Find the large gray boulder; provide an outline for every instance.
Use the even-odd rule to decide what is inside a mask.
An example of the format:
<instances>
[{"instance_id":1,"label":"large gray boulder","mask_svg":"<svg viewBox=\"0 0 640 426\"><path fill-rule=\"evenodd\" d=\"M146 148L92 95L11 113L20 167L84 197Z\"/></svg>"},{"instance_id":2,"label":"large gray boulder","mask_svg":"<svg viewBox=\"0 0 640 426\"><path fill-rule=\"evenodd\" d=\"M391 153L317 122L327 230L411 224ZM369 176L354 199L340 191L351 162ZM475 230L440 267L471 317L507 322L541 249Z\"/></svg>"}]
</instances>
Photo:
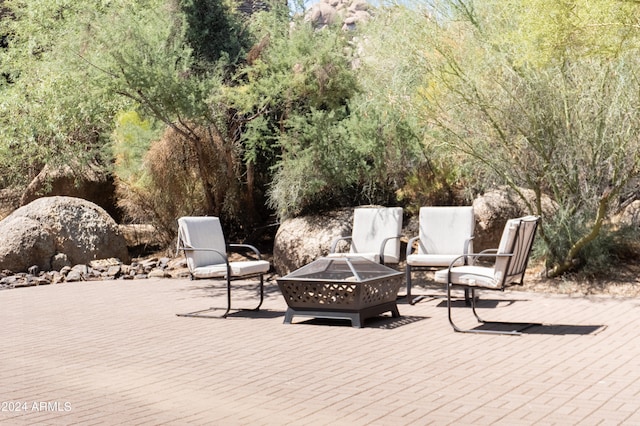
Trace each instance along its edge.
<instances>
[{"instance_id":1,"label":"large gray boulder","mask_svg":"<svg viewBox=\"0 0 640 426\"><path fill-rule=\"evenodd\" d=\"M343 24L342 30L351 30L355 28L358 23L370 21L372 13L373 7L364 0L320 0L312 5L307 11L305 15L305 20L312 23L315 28L323 28L332 24L341 19Z\"/></svg>"},{"instance_id":2,"label":"large gray boulder","mask_svg":"<svg viewBox=\"0 0 640 426\"><path fill-rule=\"evenodd\" d=\"M332 241L337 237L350 235L353 221L353 209L341 209L321 214L297 217L285 220L279 227L275 237L273 252L273 266L278 275L283 276L311 262L319 257L326 256L330 249Z\"/></svg>"},{"instance_id":3,"label":"large gray boulder","mask_svg":"<svg viewBox=\"0 0 640 426\"><path fill-rule=\"evenodd\" d=\"M93 202L106 210L115 220L119 220L122 215L116 204L115 185L112 177L95 164L84 165L86 166L68 165L53 167L45 165L38 175L32 180L22 195L20 202L21 207L41 197L64 196L79 198Z\"/></svg>"},{"instance_id":4,"label":"large gray boulder","mask_svg":"<svg viewBox=\"0 0 640 426\"><path fill-rule=\"evenodd\" d=\"M61 196L40 198L16 210L0 222L0 268L16 272L25 271L30 267L36 265L42 270L50 270L53 258L63 253L71 264L85 264L96 259L115 258L127 263L129 259L126 242L113 218L102 208L91 202L77 198Z\"/></svg>"},{"instance_id":5,"label":"large gray boulder","mask_svg":"<svg viewBox=\"0 0 640 426\"><path fill-rule=\"evenodd\" d=\"M486 249L497 248L499 244L505 224L509 219L524 216L530 214L526 204L513 190L506 187L500 187L486 192L474 200L473 204L476 221L474 244L474 251L478 252ZM542 201L543 218L553 214L557 209L557 204L548 197L543 196ZM531 205L535 205L535 194L532 190L524 189L520 189L522 193Z\"/></svg>"}]
</instances>

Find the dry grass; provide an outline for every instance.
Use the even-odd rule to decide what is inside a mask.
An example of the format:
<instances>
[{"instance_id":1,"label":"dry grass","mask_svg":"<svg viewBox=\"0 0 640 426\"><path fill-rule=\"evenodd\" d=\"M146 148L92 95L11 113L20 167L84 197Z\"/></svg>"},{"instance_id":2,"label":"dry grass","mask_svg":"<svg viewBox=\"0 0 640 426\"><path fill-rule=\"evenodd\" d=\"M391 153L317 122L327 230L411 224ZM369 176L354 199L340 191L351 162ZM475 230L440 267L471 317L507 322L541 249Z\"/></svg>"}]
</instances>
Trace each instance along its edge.
<instances>
[{"instance_id":1,"label":"dry grass","mask_svg":"<svg viewBox=\"0 0 640 426\"><path fill-rule=\"evenodd\" d=\"M596 278L592 278L588 279L569 274L559 278L551 279L544 276L543 269L539 266L535 266L530 268L527 273L524 284L520 288L527 291L562 294L585 295L604 295L626 297L636 297L640 296L640 266L634 262L621 265L607 274Z\"/></svg>"},{"instance_id":2,"label":"dry grass","mask_svg":"<svg viewBox=\"0 0 640 426\"><path fill-rule=\"evenodd\" d=\"M552 279L544 276L543 269L540 265L531 266L528 270L523 285L511 287L512 290L552 294L565 294L577 296L598 295L621 297L640 297L640 266L633 262L623 266L606 276L592 279L586 279L573 275L568 274L562 277ZM413 286L441 290L443 285L433 282L433 272L425 271L416 271L413 275ZM402 264L397 270L405 270Z\"/></svg>"}]
</instances>

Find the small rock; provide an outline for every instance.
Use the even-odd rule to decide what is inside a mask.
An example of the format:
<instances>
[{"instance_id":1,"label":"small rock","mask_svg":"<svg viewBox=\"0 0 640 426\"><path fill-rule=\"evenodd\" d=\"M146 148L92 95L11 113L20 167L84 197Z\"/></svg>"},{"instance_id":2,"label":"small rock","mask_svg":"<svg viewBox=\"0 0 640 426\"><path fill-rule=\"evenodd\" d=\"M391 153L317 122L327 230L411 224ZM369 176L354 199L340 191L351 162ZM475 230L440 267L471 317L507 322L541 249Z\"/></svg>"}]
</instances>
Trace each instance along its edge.
<instances>
[{"instance_id":1,"label":"small rock","mask_svg":"<svg viewBox=\"0 0 640 426\"><path fill-rule=\"evenodd\" d=\"M122 269L123 268L119 265L112 265L114 266L110 266L105 273L106 276L109 277L116 277L121 273Z\"/></svg>"},{"instance_id":2,"label":"small rock","mask_svg":"<svg viewBox=\"0 0 640 426\"><path fill-rule=\"evenodd\" d=\"M44 276L43 276L35 279L36 286L37 285L50 285L51 283L51 281Z\"/></svg>"},{"instance_id":3,"label":"small rock","mask_svg":"<svg viewBox=\"0 0 640 426\"><path fill-rule=\"evenodd\" d=\"M118 259L114 258L107 258L109 259L104 259L94 260L89 263L90 268L96 269L101 271L105 271L111 267L115 266L119 266L123 263Z\"/></svg>"},{"instance_id":4,"label":"small rock","mask_svg":"<svg viewBox=\"0 0 640 426\"><path fill-rule=\"evenodd\" d=\"M1 279L0 282L0 284L10 286L14 286L17 280L17 277L12 275Z\"/></svg>"},{"instance_id":5,"label":"small rock","mask_svg":"<svg viewBox=\"0 0 640 426\"><path fill-rule=\"evenodd\" d=\"M169 278L172 276L169 274L161 269L153 269L148 273L148 277L151 278Z\"/></svg>"},{"instance_id":6,"label":"small rock","mask_svg":"<svg viewBox=\"0 0 640 426\"><path fill-rule=\"evenodd\" d=\"M175 278L190 278L190 273L188 269L186 268L182 268L180 269L179 269L172 271L171 276Z\"/></svg>"},{"instance_id":7,"label":"small rock","mask_svg":"<svg viewBox=\"0 0 640 426\"><path fill-rule=\"evenodd\" d=\"M79 264L72 267L72 271L75 271L81 274L82 275L88 275L89 271L88 266L84 264Z\"/></svg>"},{"instance_id":8,"label":"small rock","mask_svg":"<svg viewBox=\"0 0 640 426\"><path fill-rule=\"evenodd\" d=\"M71 270L66 276L65 279L66 282L73 282L82 281L83 278L82 275L79 271L75 270Z\"/></svg>"},{"instance_id":9,"label":"small rock","mask_svg":"<svg viewBox=\"0 0 640 426\"><path fill-rule=\"evenodd\" d=\"M52 271L51 273L51 277L50 279L52 284L56 284L64 282L65 278L63 274L57 271Z\"/></svg>"}]
</instances>

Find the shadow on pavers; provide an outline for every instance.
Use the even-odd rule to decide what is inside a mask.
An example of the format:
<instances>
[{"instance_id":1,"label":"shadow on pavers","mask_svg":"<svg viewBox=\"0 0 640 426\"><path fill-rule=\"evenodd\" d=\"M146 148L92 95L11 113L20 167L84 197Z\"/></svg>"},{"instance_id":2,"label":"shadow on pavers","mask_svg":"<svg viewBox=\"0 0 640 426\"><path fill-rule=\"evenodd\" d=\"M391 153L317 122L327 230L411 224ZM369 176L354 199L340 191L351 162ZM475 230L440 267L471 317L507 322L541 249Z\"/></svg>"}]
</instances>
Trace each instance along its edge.
<instances>
[{"instance_id":1,"label":"shadow on pavers","mask_svg":"<svg viewBox=\"0 0 640 426\"><path fill-rule=\"evenodd\" d=\"M595 335L600 333L606 329L607 325L579 325L557 324L542 324L540 325L536 325L521 331L522 334L560 335Z\"/></svg>"},{"instance_id":2,"label":"shadow on pavers","mask_svg":"<svg viewBox=\"0 0 640 426\"><path fill-rule=\"evenodd\" d=\"M226 318L239 318L262 319L271 319L280 317L284 317L285 313L284 311L280 311L266 310L261 309L256 311L252 310L247 310L233 311L228 314Z\"/></svg>"},{"instance_id":3,"label":"shadow on pavers","mask_svg":"<svg viewBox=\"0 0 640 426\"><path fill-rule=\"evenodd\" d=\"M367 318L363 323L363 328L390 329L394 329L430 318L431 317L417 316L408 316L402 315L401 317L381 316ZM293 325L317 325L322 326L345 327L351 328L352 324L350 320L346 319L316 318L310 318L310 319L290 324Z\"/></svg>"},{"instance_id":4,"label":"shadow on pavers","mask_svg":"<svg viewBox=\"0 0 640 426\"><path fill-rule=\"evenodd\" d=\"M607 325L586 325L564 324L547 324L543 323L531 325L521 330L521 334L565 335L593 335L598 334L606 329ZM528 301L528 299L480 299L477 303L477 308L485 308L492 309L506 307L514 304L518 302ZM487 320L486 322L479 325L471 330L487 330L508 331L519 326L527 326L529 323L517 323L503 324L497 323ZM452 303L452 308L462 308L471 309L463 300L459 300ZM446 300L436 305L439 307L447 308Z\"/></svg>"}]
</instances>

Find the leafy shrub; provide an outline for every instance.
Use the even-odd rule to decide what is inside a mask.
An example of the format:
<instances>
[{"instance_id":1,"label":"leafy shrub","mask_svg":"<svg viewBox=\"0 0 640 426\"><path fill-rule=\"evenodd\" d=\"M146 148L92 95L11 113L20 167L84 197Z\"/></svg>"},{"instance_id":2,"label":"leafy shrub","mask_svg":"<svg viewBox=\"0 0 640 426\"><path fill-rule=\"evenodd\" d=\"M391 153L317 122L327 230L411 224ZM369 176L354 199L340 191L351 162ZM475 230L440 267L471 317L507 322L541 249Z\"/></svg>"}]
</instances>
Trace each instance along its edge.
<instances>
[{"instance_id":1,"label":"leafy shrub","mask_svg":"<svg viewBox=\"0 0 640 426\"><path fill-rule=\"evenodd\" d=\"M164 243L170 244L176 236L176 219L182 216L211 214L220 217L228 228L241 227L240 219L252 216L241 214L244 199L237 177L237 158L232 152L228 152L222 144L215 144L207 136L206 128L198 128L198 140L200 144L199 148L194 141L186 138L172 128L167 128L160 139L151 143L138 170L134 172L120 173L117 190L120 206L134 223L153 223ZM208 210L207 196L212 196L215 201L216 210L212 212ZM200 176L200 161L206 163L207 176Z\"/></svg>"},{"instance_id":2,"label":"leafy shrub","mask_svg":"<svg viewBox=\"0 0 640 426\"><path fill-rule=\"evenodd\" d=\"M421 206L438 205L460 205L470 202L464 198L465 190L460 182L460 178L453 165L443 164L437 165L432 161L427 159L423 163L409 171L410 174L406 177L404 185L397 192L397 196L400 201L408 206L408 211L417 214Z\"/></svg>"},{"instance_id":3,"label":"leafy shrub","mask_svg":"<svg viewBox=\"0 0 640 426\"><path fill-rule=\"evenodd\" d=\"M637 257L637 251L634 244L639 235L638 229L631 226L615 227L607 223L601 230L596 237L582 248L572 261L573 268L566 270L587 277L596 277L611 270L612 265L619 264L622 260ZM540 239L534 248L534 258L544 259L548 267L555 264L562 263L572 246L589 231L590 219L585 213L571 213L564 209L560 209L554 216L546 219L546 225L544 229L546 241L544 245Z\"/></svg>"},{"instance_id":4,"label":"leafy shrub","mask_svg":"<svg viewBox=\"0 0 640 426\"><path fill-rule=\"evenodd\" d=\"M203 214L204 199L203 188L200 180L196 179L192 170L195 159L195 154L188 144L184 144L171 130L167 130L161 139L152 143L149 149L144 155L140 169L135 173L124 175L117 182L117 193L120 206L134 223L150 223L154 225L164 243L168 245L174 239L176 232L176 218L186 214Z\"/></svg>"}]
</instances>

